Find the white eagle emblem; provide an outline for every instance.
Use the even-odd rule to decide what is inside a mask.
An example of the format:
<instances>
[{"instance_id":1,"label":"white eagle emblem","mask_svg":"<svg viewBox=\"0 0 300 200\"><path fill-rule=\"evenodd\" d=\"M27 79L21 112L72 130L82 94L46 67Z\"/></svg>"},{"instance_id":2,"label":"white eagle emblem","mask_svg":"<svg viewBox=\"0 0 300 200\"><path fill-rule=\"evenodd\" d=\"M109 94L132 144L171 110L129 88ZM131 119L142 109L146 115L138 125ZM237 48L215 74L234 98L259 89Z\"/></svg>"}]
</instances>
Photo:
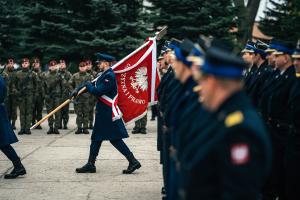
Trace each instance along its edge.
<instances>
[{"instance_id":1,"label":"white eagle emblem","mask_svg":"<svg viewBox=\"0 0 300 200\"><path fill-rule=\"evenodd\" d=\"M139 90L146 91L148 87L147 67L140 67L135 73L135 77L130 76L131 83L131 87L134 89L136 93L139 93Z\"/></svg>"}]
</instances>

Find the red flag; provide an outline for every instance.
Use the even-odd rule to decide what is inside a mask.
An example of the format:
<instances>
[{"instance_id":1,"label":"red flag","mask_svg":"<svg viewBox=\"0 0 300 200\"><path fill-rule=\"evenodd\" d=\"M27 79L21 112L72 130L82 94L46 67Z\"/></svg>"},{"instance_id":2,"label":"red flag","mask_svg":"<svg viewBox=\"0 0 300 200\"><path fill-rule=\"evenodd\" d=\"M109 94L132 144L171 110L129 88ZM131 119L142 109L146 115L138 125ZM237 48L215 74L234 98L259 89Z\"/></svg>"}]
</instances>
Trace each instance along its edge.
<instances>
[{"instance_id":1,"label":"red flag","mask_svg":"<svg viewBox=\"0 0 300 200\"><path fill-rule=\"evenodd\" d=\"M147 111L148 105L154 105L157 101L156 90L159 83L159 78L156 63L156 42L155 38L150 38L149 40L136 50L113 66L112 68L116 75L118 87L118 105L123 115L123 119L125 123L128 123L135 120L139 119L145 115Z\"/></svg>"}]
</instances>

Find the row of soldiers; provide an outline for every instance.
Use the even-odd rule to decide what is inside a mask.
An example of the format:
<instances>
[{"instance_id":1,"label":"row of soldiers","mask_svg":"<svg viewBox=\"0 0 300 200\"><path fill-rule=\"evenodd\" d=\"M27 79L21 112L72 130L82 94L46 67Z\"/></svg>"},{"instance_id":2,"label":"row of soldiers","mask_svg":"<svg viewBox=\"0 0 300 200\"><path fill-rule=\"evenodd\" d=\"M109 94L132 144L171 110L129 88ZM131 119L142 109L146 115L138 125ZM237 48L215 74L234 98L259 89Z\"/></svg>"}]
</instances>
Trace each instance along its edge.
<instances>
[{"instance_id":1,"label":"row of soldiers","mask_svg":"<svg viewBox=\"0 0 300 200\"><path fill-rule=\"evenodd\" d=\"M264 199L275 199L279 196L279 199L298 199L300 194L299 192L300 162L300 142L300 108L299 104L300 100L299 96L300 92L299 80L300 74L300 59L299 42L295 52L294 50L295 46L292 42L272 40L269 45L259 41L255 43L249 41L243 51L243 57L248 64L248 69L244 77L245 86L245 90L259 114L267 126L271 139L273 147L273 157L271 173L263 189Z\"/></svg>"},{"instance_id":2,"label":"row of soldiers","mask_svg":"<svg viewBox=\"0 0 300 200\"><path fill-rule=\"evenodd\" d=\"M187 39L180 41L174 41L164 46L157 63L162 76L158 91L158 128L157 147L160 152L164 184L162 189L163 199L213 199L274 200L292 200L299 199L300 151L300 48L295 48L295 43L278 40L274 40L269 44L258 41L254 42L249 41L241 54L235 54L231 45L223 41L202 37L195 44Z\"/></svg>"},{"instance_id":3,"label":"row of soldiers","mask_svg":"<svg viewBox=\"0 0 300 200\"><path fill-rule=\"evenodd\" d=\"M5 103L8 112L8 116L13 128L16 129L15 125L17 118L17 107L19 107L20 113L20 130L17 134L31 134L30 127L37 122L42 119L42 111L45 104L48 113L52 111L64 101L68 99L72 90L86 81L91 81L97 76L97 72L93 70L92 63L90 60L80 62L79 67L79 72L72 75L67 69L66 63L64 59L61 59L58 64L54 59L49 62L49 70L44 72L41 70L41 63L38 58L34 58L31 67L29 58L23 58L22 60L21 69L17 70L14 67L15 64L13 59L8 59L5 70L2 74L6 82L8 94ZM88 129L93 129L93 120L94 108L96 103L96 99L90 95L84 94L74 100L74 109L77 116L76 122L78 128L75 133L79 134L83 133L88 134ZM48 119L49 129L46 134L59 134L58 129L68 129L69 113L69 106L65 106L61 111ZM37 126L36 129L42 129L42 126Z\"/></svg>"}]
</instances>

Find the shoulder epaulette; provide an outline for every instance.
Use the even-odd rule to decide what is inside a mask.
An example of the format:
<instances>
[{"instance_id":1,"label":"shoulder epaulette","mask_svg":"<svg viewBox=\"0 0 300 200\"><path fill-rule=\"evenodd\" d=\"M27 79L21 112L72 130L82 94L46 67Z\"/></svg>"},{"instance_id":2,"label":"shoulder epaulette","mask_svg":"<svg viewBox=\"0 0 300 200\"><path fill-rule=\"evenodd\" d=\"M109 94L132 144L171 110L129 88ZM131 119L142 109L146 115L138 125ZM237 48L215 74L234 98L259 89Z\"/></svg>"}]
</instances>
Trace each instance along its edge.
<instances>
[{"instance_id":1,"label":"shoulder epaulette","mask_svg":"<svg viewBox=\"0 0 300 200\"><path fill-rule=\"evenodd\" d=\"M243 122L244 121L244 117L242 112L241 111L237 111L232 113L231 113L226 116L228 117L226 117L224 122L226 127L229 127L227 128L234 126Z\"/></svg>"}]
</instances>

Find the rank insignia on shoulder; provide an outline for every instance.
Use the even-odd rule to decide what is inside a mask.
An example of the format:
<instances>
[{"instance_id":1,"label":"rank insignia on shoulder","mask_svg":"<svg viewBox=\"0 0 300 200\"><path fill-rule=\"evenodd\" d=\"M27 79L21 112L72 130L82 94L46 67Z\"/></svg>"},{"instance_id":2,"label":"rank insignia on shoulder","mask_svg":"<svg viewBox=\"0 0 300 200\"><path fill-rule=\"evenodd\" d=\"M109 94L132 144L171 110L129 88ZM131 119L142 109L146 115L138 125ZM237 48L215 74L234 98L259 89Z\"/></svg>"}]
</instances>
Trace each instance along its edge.
<instances>
[{"instance_id":1,"label":"rank insignia on shoulder","mask_svg":"<svg viewBox=\"0 0 300 200\"><path fill-rule=\"evenodd\" d=\"M230 127L234 126L243 122L244 118L243 113L240 111L235 111L237 112L230 113L225 119L225 125L226 127Z\"/></svg>"},{"instance_id":2,"label":"rank insignia on shoulder","mask_svg":"<svg viewBox=\"0 0 300 200\"><path fill-rule=\"evenodd\" d=\"M296 73L296 77L299 78L300 78L300 73Z\"/></svg>"}]
</instances>

